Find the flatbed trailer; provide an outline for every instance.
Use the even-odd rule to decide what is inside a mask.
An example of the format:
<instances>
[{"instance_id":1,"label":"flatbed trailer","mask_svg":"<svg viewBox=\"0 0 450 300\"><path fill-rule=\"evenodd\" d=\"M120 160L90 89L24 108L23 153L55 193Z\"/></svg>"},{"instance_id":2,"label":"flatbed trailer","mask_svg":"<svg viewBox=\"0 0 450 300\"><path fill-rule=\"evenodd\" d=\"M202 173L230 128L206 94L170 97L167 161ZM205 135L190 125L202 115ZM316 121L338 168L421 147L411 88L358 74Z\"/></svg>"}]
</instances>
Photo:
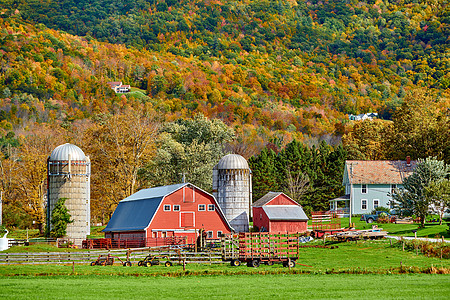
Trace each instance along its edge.
<instances>
[{"instance_id":1,"label":"flatbed trailer","mask_svg":"<svg viewBox=\"0 0 450 300\"><path fill-rule=\"evenodd\" d=\"M339 241L356 241L362 239L381 239L387 236L387 231L384 231L380 229L378 230L360 230L341 232L337 233L332 237L334 237Z\"/></svg>"},{"instance_id":2,"label":"flatbed trailer","mask_svg":"<svg viewBox=\"0 0 450 300\"><path fill-rule=\"evenodd\" d=\"M240 233L237 235L229 235L222 238L222 256L224 261L229 261L232 266L238 266L242 263L246 263L248 267L257 267L262 264L272 265L276 263L280 263L287 267L294 267L299 257L299 252L300 246L299 237L303 234L299 233L267 233L259 232L257 233Z\"/></svg>"}]
</instances>

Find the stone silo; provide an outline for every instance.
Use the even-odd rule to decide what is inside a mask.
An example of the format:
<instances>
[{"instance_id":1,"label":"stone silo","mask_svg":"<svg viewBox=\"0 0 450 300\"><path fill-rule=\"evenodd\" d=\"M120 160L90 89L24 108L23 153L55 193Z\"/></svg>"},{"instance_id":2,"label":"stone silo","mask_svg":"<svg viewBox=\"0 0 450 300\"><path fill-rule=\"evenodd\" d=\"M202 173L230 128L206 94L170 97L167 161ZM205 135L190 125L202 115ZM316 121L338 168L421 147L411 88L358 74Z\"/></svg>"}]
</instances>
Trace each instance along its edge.
<instances>
[{"instance_id":1,"label":"stone silo","mask_svg":"<svg viewBox=\"0 0 450 300\"><path fill-rule=\"evenodd\" d=\"M213 169L213 194L216 198L225 216L236 232L248 232L249 228L250 208L252 201L251 171L245 158L236 154L230 154L223 157Z\"/></svg>"},{"instance_id":2,"label":"stone silo","mask_svg":"<svg viewBox=\"0 0 450 300\"><path fill-rule=\"evenodd\" d=\"M90 160L79 147L72 144L66 143L55 148L48 159L48 186L47 197L48 201L47 210L47 226L51 227L50 219L52 210L57 202L60 198L67 198L65 205L69 211L73 222L68 224L67 229L67 237L73 241L76 245L80 245L85 237L90 234Z\"/></svg>"}]
</instances>

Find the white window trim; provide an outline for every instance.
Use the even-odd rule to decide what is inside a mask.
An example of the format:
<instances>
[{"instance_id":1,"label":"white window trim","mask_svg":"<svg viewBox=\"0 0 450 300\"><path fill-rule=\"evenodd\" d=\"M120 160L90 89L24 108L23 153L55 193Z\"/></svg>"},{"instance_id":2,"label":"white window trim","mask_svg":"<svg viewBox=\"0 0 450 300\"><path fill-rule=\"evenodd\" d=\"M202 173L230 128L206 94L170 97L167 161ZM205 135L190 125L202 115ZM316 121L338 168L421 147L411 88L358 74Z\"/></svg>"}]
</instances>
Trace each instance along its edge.
<instances>
[{"instance_id":1,"label":"white window trim","mask_svg":"<svg viewBox=\"0 0 450 300\"><path fill-rule=\"evenodd\" d=\"M180 205L173 205L173 211L180 211L181 209ZM178 209L177 210L175 209L177 206Z\"/></svg>"},{"instance_id":2,"label":"white window trim","mask_svg":"<svg viewBox=\"0 0 450 300\"><path fill-rule=\"evenodd\" d=\"M217 238L220 238L223 234L223 232L221 231L217 231Z\"/></svg>"},{"instance_id":3,"label":"white window trim","mask_svg":"<svg viewBox=\"0 0 450 300\"><path fill-rule=\"evenodd\" d=\"M380 200L378 199L373 199L373 209L376 209L378 207L380 207ZM375 206L375 202L377 201L378 203L376 207Z\"/></svg>"},{"instance_id":4,"label":"white window trim","mask_svg":"<svg viewBox=\"0 0 450 300\"><path fill-rule=\"evenodd\" d=\"M207 210L210 211L215 211L215 205L213 204L208 204L208 206ZM212 209L209 208L212 207Z\"/></svg>"},{"instance_id":5,"label":"white window trim","mask_svg":"<svg viewBox=\"0 0 450 300\"><path fill-rule=\"evenodd\" d=\"M171 211L171 205L166 204L163 206L163 210L166 211ZM166 207L167 206L170 208L166 209Z\"/></svg>"},{"instance_id":6,"label":"white window trim","mask_svg":"<svg viewBox=\"0 0 450 300\"><path fill-rule=\"evenodd\" d=\"M362 184L361 187L361 194L367 194L368 192L368 185L366 184ZM363 187L365 187L365 192L363 191Z\"/></svg>"},{"instance_id":7,"label":"white window trim","mask_svg":"<svg viewBox=\"0 0 450 300\"><path fill-rule=\"evenodd\" d=\"M209 231L205 232L207 233L207 238L214 238L214 234L213 231Z\"/></svg>"},{"instance_id":8,"label":"white window trim","mask_svg":"<svg viewBox=\"0 0 450 300\"><path fill-rule=\"evenodd\" d=\"M204 204L199 204L198 207L198 211L206 211L206 205ZM200 206L204 206L204 209L200 209Z\"/></svg>"},{"instance_id":9,"label":"white window trim","mask_svg":"<svg viewBox=\"0 0 450 300\"><path fill-rule=\"evenodd\" d=\"M368 208L368 203L367 199L361 199L361 210L367 210ZM363 208L363 201L367 202L366 203L366 208Z\"/></svg>"}]
</instances>

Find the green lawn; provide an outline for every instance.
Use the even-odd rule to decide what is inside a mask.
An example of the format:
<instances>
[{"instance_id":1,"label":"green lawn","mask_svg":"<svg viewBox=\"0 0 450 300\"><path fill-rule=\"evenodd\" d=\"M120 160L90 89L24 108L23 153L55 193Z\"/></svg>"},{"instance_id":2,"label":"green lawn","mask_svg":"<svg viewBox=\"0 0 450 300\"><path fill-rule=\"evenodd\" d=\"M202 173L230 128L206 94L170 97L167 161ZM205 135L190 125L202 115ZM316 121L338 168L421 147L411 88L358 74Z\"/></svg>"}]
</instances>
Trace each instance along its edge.
<instances>
[{"instance_id":1,"label":"green lawn","mask_svg":"<svg viewBox=\"0 0 450 300\"><path fill-rule=\"evenodd\" d=\"M5 299L181 299L295 299L299 298L310 299L330 299L340 298L363 299L371 298L384 299L447 299L450 292L450 275L442 275L416 274L410 275L288 275L271 275L201 276L190 276L175 278L161 277L132 277L95 275L71 277L70 276L26 277L2 278L0 282L0 298Z\"/></svg>"},{"instance_id":2,"label":"green lawn","mask_svg":"<svg viewBox=\"0 0 450 300\"><path fill-rule=\"evenodd\" d=\"M360 221L359 217L352 217L352 223L355 223L356 229L371 229L373 225L377 225L387 231L390 235L414 237L413 230L417 230L417 237L427 237L432 238L439 237L443 236L448 239L450 238L449 227L449 223L444 221L443 226L436 223L425 224L425 228L419 229L419 224L416 223L412 224L404 224L384 223L386 224L375 223L369 224L364 221ZM341 218L341 227L349 227L349 218Z\"/></svg>"}]
</instances>

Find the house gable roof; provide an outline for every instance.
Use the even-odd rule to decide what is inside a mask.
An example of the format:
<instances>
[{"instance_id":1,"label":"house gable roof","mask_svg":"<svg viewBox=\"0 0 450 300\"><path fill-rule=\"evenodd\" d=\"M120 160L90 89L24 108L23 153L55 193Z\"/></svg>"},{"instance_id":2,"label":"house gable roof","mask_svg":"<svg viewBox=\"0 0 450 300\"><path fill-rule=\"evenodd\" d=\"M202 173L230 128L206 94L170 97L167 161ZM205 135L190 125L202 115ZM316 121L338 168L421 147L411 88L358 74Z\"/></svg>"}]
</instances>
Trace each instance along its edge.
<instances>
[{"instance_id":1,"label":"house gable roof","mask_svg":"<svg viewBox=\"0 0 450 300\"><path fill-rule=\"evenodd\" d=\"M411 161L408 166L406 161L373 161L351 160L347 160L345 166L343 183L356 184L402 184L403 179L411 175L415 168L417 163L416 161Z\"/></svg>"},{"instance_id":2,"label":"house gable roof","mask_svg":"<svg viewBox=\"0 0 450 300\"><path fill-rule=\"evenodd\" d=\"M145 230L150 224L155 214L165 197L186 186L194 188L206 194L212 198L216 206L218 213L231 231L232 228L223 213L214 196L189 183L180 183L182 184L177 184L146 189L141 190L120 201L118 205L106 227L103 232L134 231Z\"/></svg>"}]
</instances>

